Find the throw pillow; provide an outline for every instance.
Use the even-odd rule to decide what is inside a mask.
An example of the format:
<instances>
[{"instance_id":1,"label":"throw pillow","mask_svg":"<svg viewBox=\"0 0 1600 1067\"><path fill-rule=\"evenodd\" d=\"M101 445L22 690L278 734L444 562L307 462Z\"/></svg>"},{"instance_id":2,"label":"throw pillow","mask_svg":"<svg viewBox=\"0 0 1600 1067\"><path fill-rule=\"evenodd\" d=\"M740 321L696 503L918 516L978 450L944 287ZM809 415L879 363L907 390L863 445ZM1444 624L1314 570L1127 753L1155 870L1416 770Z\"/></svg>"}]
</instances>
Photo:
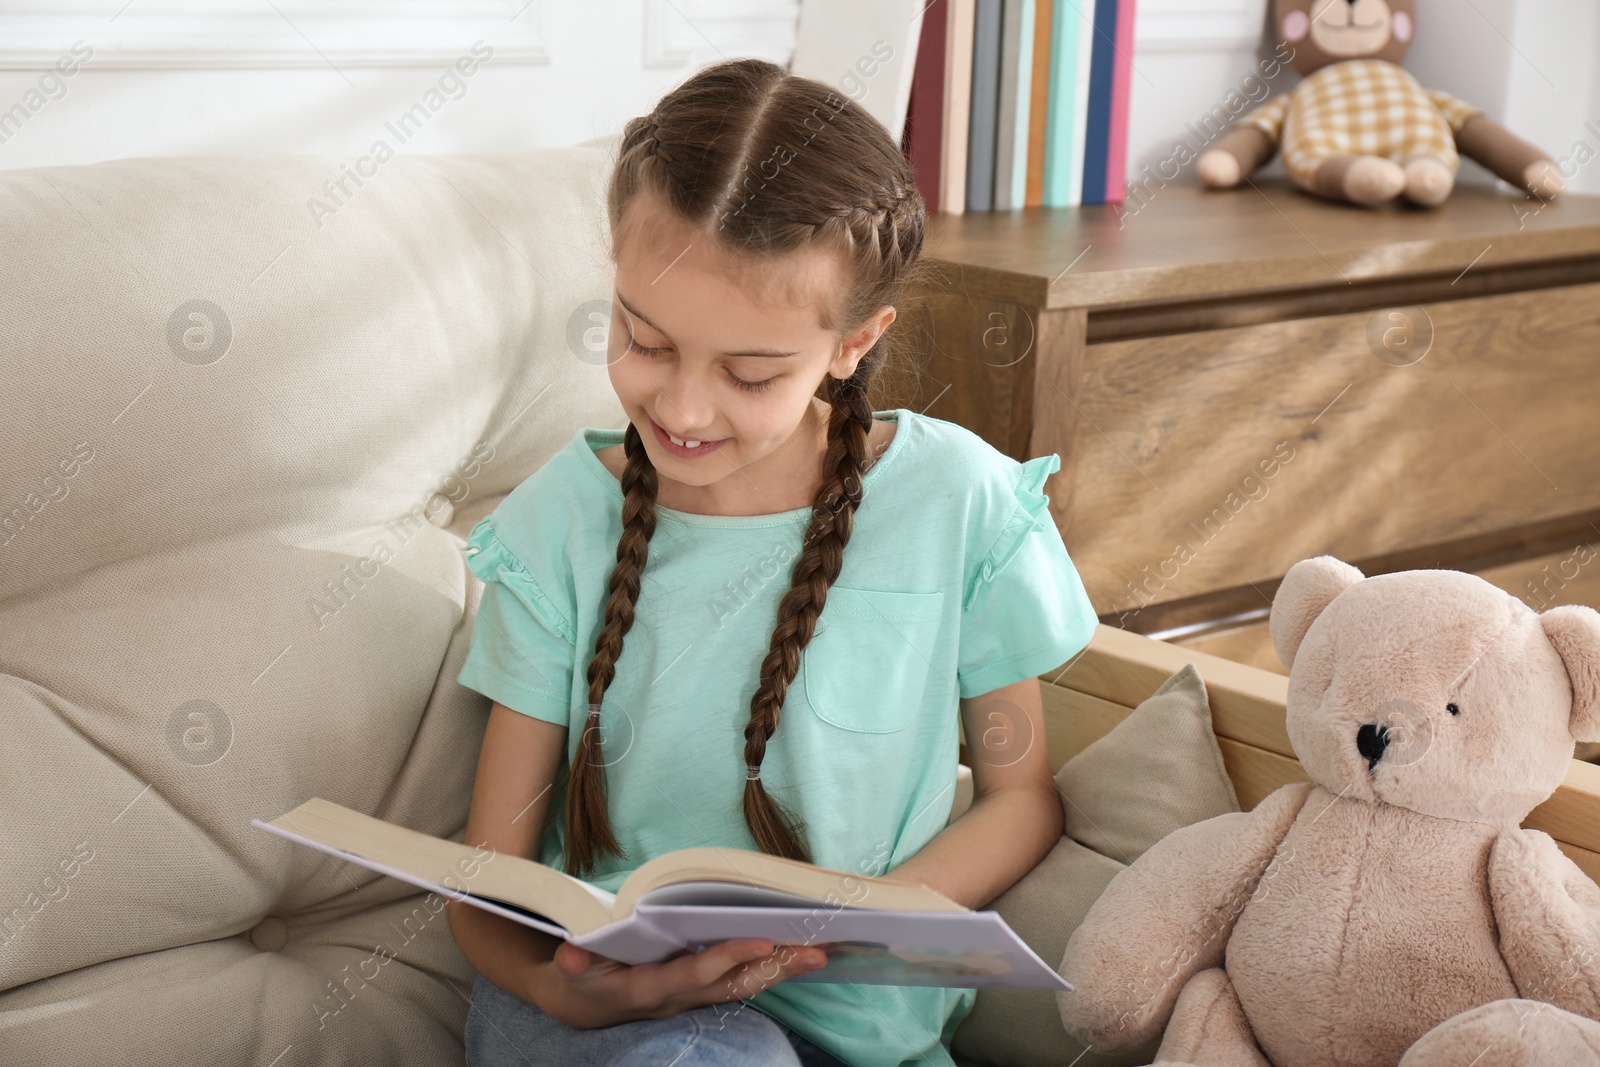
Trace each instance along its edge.
<instances>
[{"instance_id":1,"label":"throw pillow","mask_svg":"<svg viewBox=\"0 0 1600 1067\"><path fill-rule=\"evenodd\" d=\"M1111 879L1163 836L1184 826L1240 808L1213 731L1207 693L1197 669L1190 663L1174 674L1112 730L1063 764L1055 776L1066 819L1066 834L1036 867L989 905L1044 959L1059 962L1071 935ZM1129 1055L1113 1056L1090 1052L1063 1028L1054 990L978 989L973 1009L955 1033L951 1049L960 1060L999 1067L1125 1067L1152 1062L1156 1046Z\"/></svg>"}]
</instances>

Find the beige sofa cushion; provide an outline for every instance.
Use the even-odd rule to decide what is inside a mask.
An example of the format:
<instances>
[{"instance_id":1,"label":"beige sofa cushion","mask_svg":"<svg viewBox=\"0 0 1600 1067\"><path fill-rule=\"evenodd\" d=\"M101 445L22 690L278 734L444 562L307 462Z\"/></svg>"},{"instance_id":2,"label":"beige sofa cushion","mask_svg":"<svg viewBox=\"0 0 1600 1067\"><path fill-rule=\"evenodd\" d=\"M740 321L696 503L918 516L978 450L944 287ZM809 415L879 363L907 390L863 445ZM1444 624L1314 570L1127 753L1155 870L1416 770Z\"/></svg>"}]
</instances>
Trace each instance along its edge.
<instances>
[{"instance_id":1,"label":"beige sofa cushion","mask_svg":"<svg viewBox=\"0 0 1600 1067\"><path fill-rule=\"evenodd\" d=\"M1174 674L1115 727L1064 764L1055 775L1066 818L1066 834L1032 871L990 904L1045 961L1058 965L1070 936L1112 878L1157 841L1180 827L1240 808L1215 738L1205 686L1193 663ZM962 1062L1007 1067L1117 1067L1151 1062L1156 1046L1122 1057L1093 1053L1064 1030L1053 990L979 989L972 1012L956 1032L951 1049Z\"/></svg>"},{"instance_id":2,"label":"beige sofa cushion","mask_svg":"<svg viewBox=\"0 0 1600 1067\"><path fill-rule=\"evenodd\" d=\"M0 173L0 469L0 702L12 741L0 753L0 811L6 813L0 891L0 1059L7 1063L211 1064L458 1063L472 973L425 893L251 827L315 794L430 833L460 838L489 702L455 683L481 587L466 569L460 534L583 427L625 424L602 360L571 341L591 325L587 302L611 297L603 237L607 154L593 147L486 156L396 154L317 221L307 206L357 162L322 156L148 158Z\"/></svg>"}]
</instances>

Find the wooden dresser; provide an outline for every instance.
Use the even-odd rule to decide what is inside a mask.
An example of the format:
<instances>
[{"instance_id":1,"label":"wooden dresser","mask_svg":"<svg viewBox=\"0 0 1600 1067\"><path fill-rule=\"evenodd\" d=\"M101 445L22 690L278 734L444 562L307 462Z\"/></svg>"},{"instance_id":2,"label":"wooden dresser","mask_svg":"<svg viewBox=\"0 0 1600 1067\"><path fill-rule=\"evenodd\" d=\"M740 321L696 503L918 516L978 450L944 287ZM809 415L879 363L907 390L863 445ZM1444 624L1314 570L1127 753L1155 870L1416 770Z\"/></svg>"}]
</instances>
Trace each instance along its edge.
<instances>
[{"instance_id":1,"label":"wooden dresser","mask_svg":"<svg viewBox=\"0 0 1600 1067\"><path fill-rule=\"evenodd\" d=\"M1370 210L1316 200L1277 182L1224 191L1166 186L1142 204L931 216L926 251L935 279L902 309L922 379L887 383L902 404L968 427L1018 460L1055 452L1063 462L1046 487L1054 516L1103 621L1139 632L1168 634L1263 615L1282 573L1300 558L1330 552L1371 572L1439 565L1475 571L1600 540L1600 198L1573 196L1552 202L1462 187L1444 207Z\"/></svg>"}]
</instances>

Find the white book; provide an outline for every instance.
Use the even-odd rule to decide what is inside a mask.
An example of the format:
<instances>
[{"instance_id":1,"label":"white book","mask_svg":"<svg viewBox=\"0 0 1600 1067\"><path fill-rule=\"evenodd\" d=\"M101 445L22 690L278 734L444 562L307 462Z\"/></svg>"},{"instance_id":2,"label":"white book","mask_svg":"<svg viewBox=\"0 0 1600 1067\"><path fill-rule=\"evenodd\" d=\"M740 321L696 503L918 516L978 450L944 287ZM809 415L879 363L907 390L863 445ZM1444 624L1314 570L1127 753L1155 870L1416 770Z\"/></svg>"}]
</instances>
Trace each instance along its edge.
<instances>
[{"instance_id":1,"label":"white book","mask_svg":"<svg viewBox=\"0 0 1600 1067\"><path fill-rule=\"evenodd\" d=\"M898 145L903 137L926 0L879 0L865 5L856 0L803 0L800 6L795 47L789 67L791 73L829 84L841 95L856 101L885 125Z\"/></svg>"},{"instance_id":2,"label":"white book","mask_svg":"<svg viewBox=\"0 0 1600 1067\"><path fill-rule=\"evenodd\" d=\"M1068 16L1081 19L1077 41L1077 63L1075 72L1073 129L1075 133L1072 152L1068 206L1082 205L1084 167L1087 143L1086 131L1089 100L1092 51L1095 35L1095 0L1069 0Z\"/></svg>"},{"instance_id":3,"label":"white book","mask_svg":"<svg viewBox=\"0 0 1600 1067\"><path fill-rule=\"evenodd\" d=\"M1004 0L994 210L1020 208L1025 205L1031 104L1032 67L1035 20L1035 0Z\"/></svg>"},{"instance_id":4,"label":"white book","mask_svg":"<svg viewBox=\"0 0 1600 1067\"><path fill-rule=\"evenodd\" d=\"M687 848L653 858L632 871L614 894L538 862L413 831L317 797L276 818L250 820L257 828L539 930L624 964L655 963L732 938L759 938L782 944L823 946L829 962L821 969L785 981L955 987L1006 987L1069 990L1073 987L1016 935L997 912L968 909L925 886L889 875L868 877L747 850L715 847Z\"/></svg>"}]
</instances>

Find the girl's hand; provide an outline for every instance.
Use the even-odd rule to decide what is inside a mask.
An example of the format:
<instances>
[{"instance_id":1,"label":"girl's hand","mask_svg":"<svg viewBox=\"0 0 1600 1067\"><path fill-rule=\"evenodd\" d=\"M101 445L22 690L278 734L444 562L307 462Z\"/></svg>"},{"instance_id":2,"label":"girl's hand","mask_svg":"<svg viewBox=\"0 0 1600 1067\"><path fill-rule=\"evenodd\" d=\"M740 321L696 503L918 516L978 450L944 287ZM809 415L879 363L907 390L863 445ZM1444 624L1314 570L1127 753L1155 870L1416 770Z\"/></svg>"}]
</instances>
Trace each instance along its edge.
<instances>
[{"instance_id":1,"label":"girl's hand","mask_svg":"<svg viewBox=\"0 0 1600 1067\"><path fill-rule=\"evenodd\" d=\"M667 1017L692 1008L750 997L794 975L809 973L827 964L825 949L816 945L777 945L766 939L743 938L730 940L659 963L635 965L620 964L563 941L550 961L536 965L529 982L539 1008L555 1019L578 1029L603 1027L629 1021Z\"/></svg>"}]
</instances>

